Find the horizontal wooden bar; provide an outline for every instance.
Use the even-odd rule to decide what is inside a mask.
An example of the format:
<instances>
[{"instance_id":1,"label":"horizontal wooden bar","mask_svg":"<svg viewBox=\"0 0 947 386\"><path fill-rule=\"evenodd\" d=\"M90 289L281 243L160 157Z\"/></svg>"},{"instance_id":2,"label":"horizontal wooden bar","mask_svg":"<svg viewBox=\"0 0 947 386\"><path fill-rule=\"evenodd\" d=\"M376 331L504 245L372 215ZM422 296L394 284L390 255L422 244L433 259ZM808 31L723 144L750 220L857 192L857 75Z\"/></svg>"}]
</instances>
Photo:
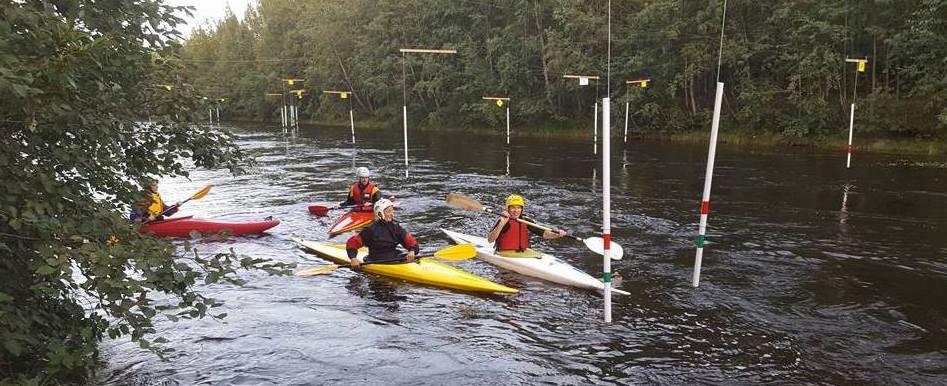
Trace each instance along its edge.
<instances>
[{"instance_id":1,"label":"horizontal wooden bar","mask_svg":"<svg viewBox=\"0 0 947 386\"><path fill-rule=\"evenodd\" d=\"M399 52L406 53L423 53L444 54L456 54L457 50L447 49L410 49L402 48Z\"/></svg>"}]
</instances>

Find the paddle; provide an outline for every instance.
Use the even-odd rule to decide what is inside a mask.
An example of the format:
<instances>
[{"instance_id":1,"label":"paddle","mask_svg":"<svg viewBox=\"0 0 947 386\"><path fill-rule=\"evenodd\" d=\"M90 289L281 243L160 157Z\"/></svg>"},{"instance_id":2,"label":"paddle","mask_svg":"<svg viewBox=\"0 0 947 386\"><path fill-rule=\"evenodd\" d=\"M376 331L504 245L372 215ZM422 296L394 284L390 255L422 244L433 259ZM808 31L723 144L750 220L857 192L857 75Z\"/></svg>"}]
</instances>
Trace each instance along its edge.
<instances>
[{"instance_id":1,"label":"paddle","mask_svg":"<svg viewBox=\"0 0 947 386\"><path fill-rule=\"evenodd\" d=\"M362 206L370 207L374 204L360 205L351 205L343 206L341 205L329 206L314 204L308 207L309 212L318 216L327 216L328 212L333 210L342 209L347 209L354 208ZM394 196L390 196L389 200L393 201L397 205L399 203Z\"/></svg>"},{"instance_id":2,"label":"paddle","mask_svg":"<svg viewBox=\"0 0 947 386\"><path fill-rule=\"evenodd\" d=\"M459 261L471 259L477 255L476 249L470 244L457 244L440 249L434 253L434 257L445 260L452 261ZM328 265L304 270L295 273L296 276L311 276L331 273L341 267L351 267L351 264L338 264L334 265ZM404 257L397 257L399 258L368 262L364 262L360 265L384 264L404 262Z\"/></svg>"},{"instance_id":3,"label":"paddle","mask_svg":"<svg viewBox=\"0 0 947 386\"><path fill-rule=\"evenodd\" d=\"M449 205L464 210L480 212L484 212L496 215L501 215L484 206L478 201L472 198L459 193L448 193L446 200ZM604 240L599 237L582 238L567 234L565 236L584 243L588 249L600 255L604 255ZM623 254L623 250L622 246L614 242L610 242L610 258L613 260L621 260ZM554 232L558 232L558 230L528 221L521 218L518 221L537 228Z\"/></svg>"},{"instance_id":4,"label":"paddle","mask_svg":"<svg viewBox=\"0 0 947 386\"><path fill-rule=\"evenodd\" d=\"M203 188L195 193L190 197L176 204L169 207L156 216L154 217L158 218L164 215L168 212L175 208L179 207L183 204L191 200L198 200L202 198L208 194L211 189L212 185L208 185ZM151 221L145 222L150 223Z\"/></svg>"},{"instance_id":5,"label":"paddle","mask_svg":"<svg viewBox=\"0 0 947 386\"><path fill-rule=\"evenodd\" d=\"M340 209L345 209L357 207L359 205L343 206L338 205L334 206L327 206L315 204L308 207L309 212L318 216L327 216L329 211Z\"/></svg>"}]
</instances>

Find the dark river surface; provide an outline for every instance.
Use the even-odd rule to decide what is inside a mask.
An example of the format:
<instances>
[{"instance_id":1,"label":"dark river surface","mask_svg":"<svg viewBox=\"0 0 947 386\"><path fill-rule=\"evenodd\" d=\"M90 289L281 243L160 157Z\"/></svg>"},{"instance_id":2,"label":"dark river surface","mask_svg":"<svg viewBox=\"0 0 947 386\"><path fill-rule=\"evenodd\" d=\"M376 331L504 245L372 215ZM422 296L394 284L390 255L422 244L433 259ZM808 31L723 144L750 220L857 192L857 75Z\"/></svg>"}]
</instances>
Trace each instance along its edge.
<instances>
[{"instance_id":1,"label":"dark river surface","mask_svg":"<svg viewBox=\"0 0 947 386\"><path fill-rule=\"evenodd\" d=\"M475 258L457 266L521 290L513 296L471 294L416 285L345 269L315 277L274 276L241 270L246 286L200 285L198 291L224 301L228 318L171 322L159 317L156 328L176 351L164 362L125 339L104 342L105 367L97 377L100 384L428 384L504 385L513 384L944 384L947 373L947 167L945 158L855 154L852 169L846 171L844 153L789 149L718 148L701 287L690 287L707 146L641 142L613 142L612 233L626 255L611 267L624 278L619 286L632 295L613 297L613 324L604 324L602 296L503 271ZM233 177L224 171L195 170L190 179L164 179L161 188L166 201L179 201L209 183L215 187L205 199L188 203L181 212L203 217L252 220L271 215L283 221L266 235L196 243L201 254L235 250L238 254L315 266L326 262L293 246L290 236L323 241L333 217L318 218L307 213L307 203L342 201L356 166L368 166L386 196L395 195L401 202L397 216L427 250L449 245L441 227L484 236L496 218L455 210L444 203L446 192L459 191L498 207L511 192L527 196L527 212L544 223L560 225L583 237L601 233L601 162L588 140L515 138L508 151L503 136L410 132L411 177L405 180L400 129L361 132L357 148L350 145L348 129L308 128L292 139L271 131L241 129L239 143L259 161L248 175ZM579 243L563 239L535 245L600 278L603 261Z\"/></svg>"}]
</instances>

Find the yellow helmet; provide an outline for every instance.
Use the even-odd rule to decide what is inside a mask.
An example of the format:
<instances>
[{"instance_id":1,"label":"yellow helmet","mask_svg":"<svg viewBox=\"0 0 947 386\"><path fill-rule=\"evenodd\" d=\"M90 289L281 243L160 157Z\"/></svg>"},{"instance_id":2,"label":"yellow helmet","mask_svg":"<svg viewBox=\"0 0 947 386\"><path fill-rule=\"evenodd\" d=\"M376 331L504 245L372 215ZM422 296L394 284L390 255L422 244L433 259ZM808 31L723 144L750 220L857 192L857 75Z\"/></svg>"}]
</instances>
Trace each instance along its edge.
<instances>
[{"instance_id":1,"label":"yellow helmet","mask_svg":"<svg viewBox=\"0 0 947 386\"><path fill-rule=\"evenodd\" d=\"M515 195L510 195L506 200L506 205L507 207L512 206L516 206L525 207L525 200L522 196L514 194Z\"/></svg>"}]
</instances>

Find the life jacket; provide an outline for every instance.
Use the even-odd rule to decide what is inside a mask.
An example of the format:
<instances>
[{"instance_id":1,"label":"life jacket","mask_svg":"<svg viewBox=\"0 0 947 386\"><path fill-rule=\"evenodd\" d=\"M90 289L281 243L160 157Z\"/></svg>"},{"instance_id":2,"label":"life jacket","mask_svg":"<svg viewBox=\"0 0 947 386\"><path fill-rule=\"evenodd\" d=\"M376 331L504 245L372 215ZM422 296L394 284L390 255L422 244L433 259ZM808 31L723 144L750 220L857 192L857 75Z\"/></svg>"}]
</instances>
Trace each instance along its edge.
<instances>
[{"instance_id":1,"label":"life jacket","mask_svg":"<svg viewBox=\"0 0 947 386\"><path fill-rule=\"evenodd\" d=\"M162 213L166 208L166 207L160 195L160 194L153 192L146 196L150 202L147 208L147 214L156 216Z\"/></svg>"},{"instance_id":2,"label":"life jacket","mask_svg":"<svg viewBox=\"0 0 947 386\"><path fill-rule=\"evenodd\" d=\"M370 182L363 188L359 186L357 182L352 185L349 195L351 201L354 201L354 205L361 206L372 202L372 196L379 191L379 188ZM357 208L356 210L362 210Z\"/></svg>"},{"instance_id":3,"label":"life jacket","mask_svg":"<svg viewBox=\"0 0 947 386\"><path fill-rule=\"evenodd\" d=\"M529 231L526 224L520 222L515 219L511 218L501 231L495 243L496 250L508 250L523 251L529 248Z\"/></svg>"}]
</instances>

